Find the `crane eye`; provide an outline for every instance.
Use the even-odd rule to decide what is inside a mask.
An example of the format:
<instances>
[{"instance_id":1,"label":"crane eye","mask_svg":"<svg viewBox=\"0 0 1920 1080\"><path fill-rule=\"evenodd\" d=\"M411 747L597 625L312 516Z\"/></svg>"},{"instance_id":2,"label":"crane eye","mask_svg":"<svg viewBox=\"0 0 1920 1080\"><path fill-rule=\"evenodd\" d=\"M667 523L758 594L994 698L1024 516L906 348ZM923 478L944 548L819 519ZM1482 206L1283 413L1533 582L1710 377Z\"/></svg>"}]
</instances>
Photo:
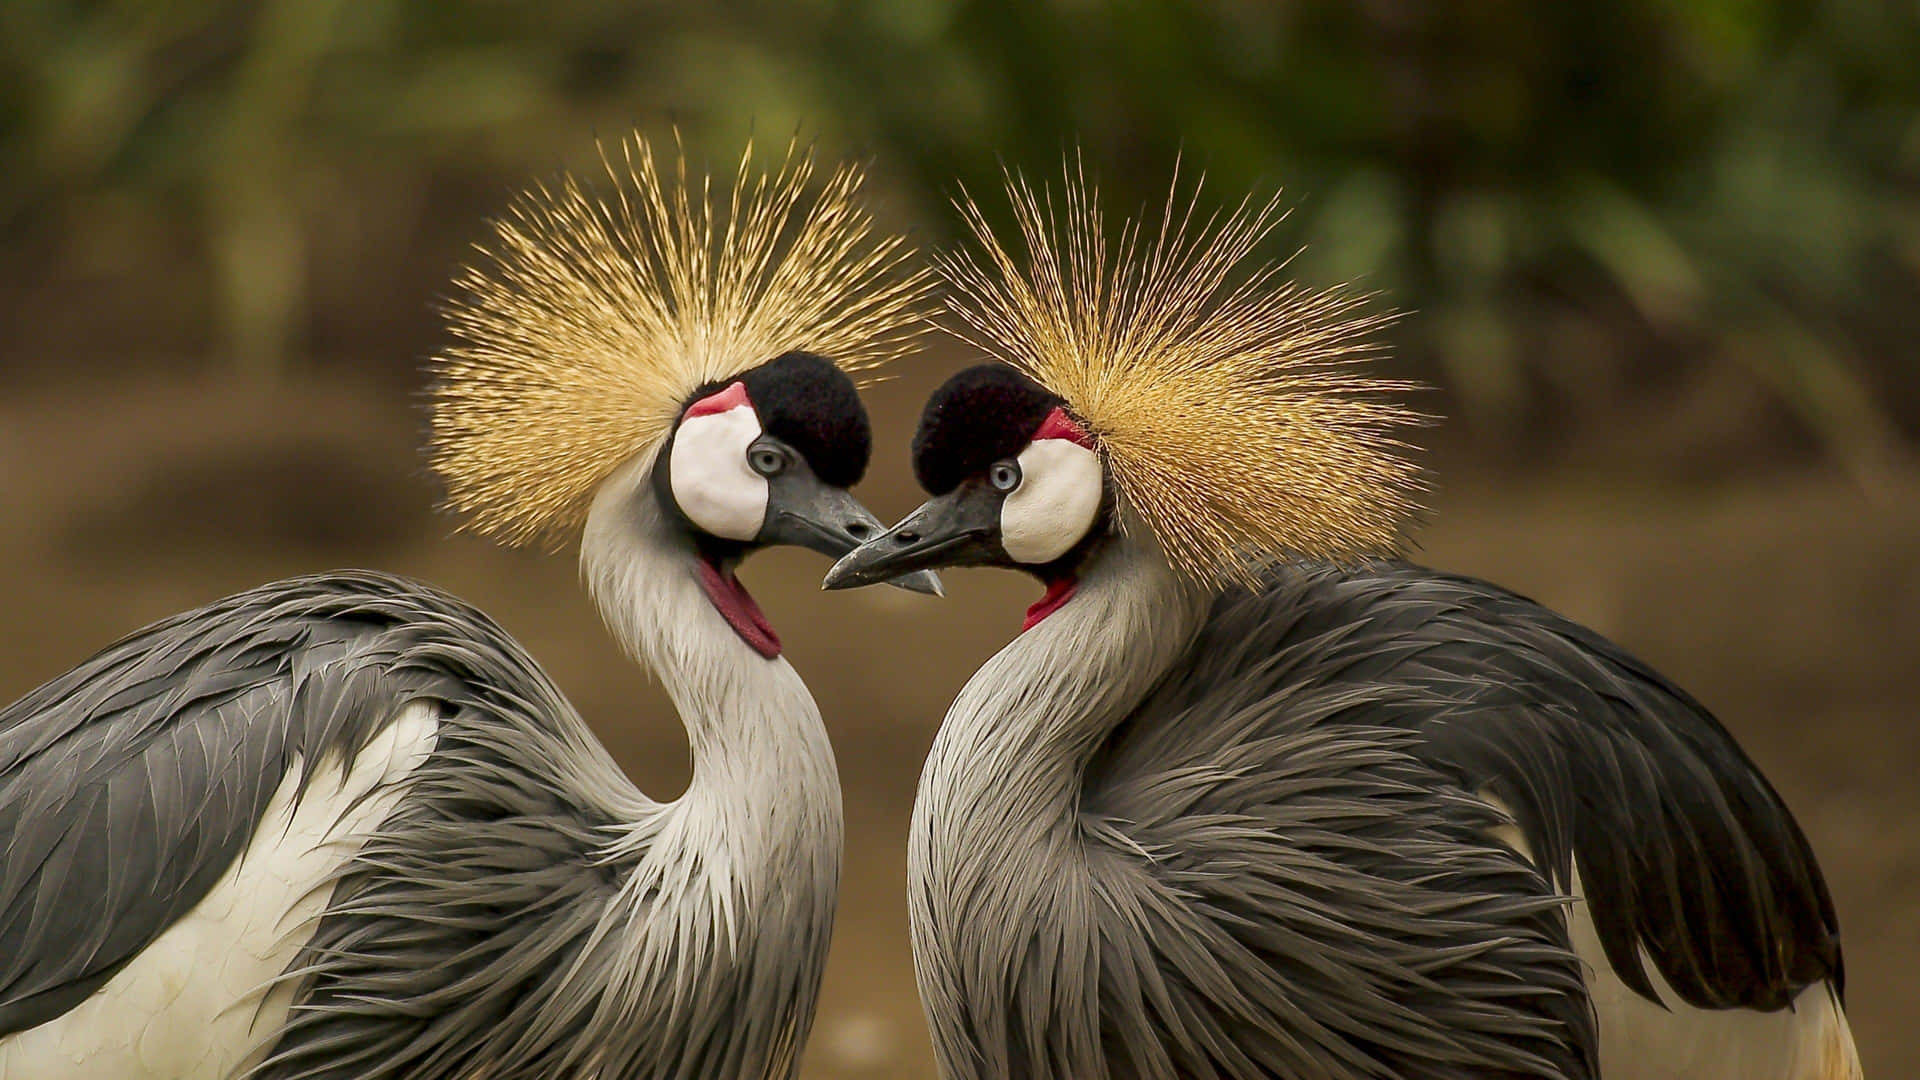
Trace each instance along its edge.
<instances>
[{"instance_id":1,"label":"crane eye","mask_svg":"<svg viewBox=\"0 0 1920 1080\"><path fill-rule=\"evenodd\" d=\"M788 456L782 451L776 448L765 446L757 446L749 449L748 456L750 466L757 473L766 477L772 477L778 475L788 467Z\"/></svg>"},{"instance_id":2,"label":"crane eye","mask_svg":"<svg viewBox=\"0 0 1920 1080\"><path fill-rule=\"evenodd\" d=\"M992 465L988 475L989 481L996 490L1008 493L1018 487L1022 479L1022 472L1016 461L1005 460Z\"/></svg>"}]
</instances>

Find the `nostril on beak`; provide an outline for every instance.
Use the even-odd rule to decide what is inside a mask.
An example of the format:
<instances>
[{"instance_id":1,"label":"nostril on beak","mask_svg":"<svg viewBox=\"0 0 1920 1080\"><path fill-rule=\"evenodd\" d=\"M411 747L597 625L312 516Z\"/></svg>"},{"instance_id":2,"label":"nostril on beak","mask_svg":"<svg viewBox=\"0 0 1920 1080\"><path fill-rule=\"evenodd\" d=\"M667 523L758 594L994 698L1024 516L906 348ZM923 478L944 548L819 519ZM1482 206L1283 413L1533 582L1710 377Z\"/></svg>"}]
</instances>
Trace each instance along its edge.
<instances>
[{"instance_id":1,"label":"nostril on beak","mask_svg":"<svg viewBox=\"0 0 1920 1080\"><path fill-rule=\"evenodd\" d=\"M902 545L910 545L918 542L921 538L919 533L915 531L904 531L896 534L896 542Z\"/></svg>"},{"instance_id":2,"label":"nostril on beak","mask_svg":"<svg viewBox=\"0 0 1920 1080\"><path fill-rule=\"evenodd\" d=\"M846 530L855 540L864 540L872 534L872 527L865 522L855 521L847 524Z\"/></svg>"}]
</instances>

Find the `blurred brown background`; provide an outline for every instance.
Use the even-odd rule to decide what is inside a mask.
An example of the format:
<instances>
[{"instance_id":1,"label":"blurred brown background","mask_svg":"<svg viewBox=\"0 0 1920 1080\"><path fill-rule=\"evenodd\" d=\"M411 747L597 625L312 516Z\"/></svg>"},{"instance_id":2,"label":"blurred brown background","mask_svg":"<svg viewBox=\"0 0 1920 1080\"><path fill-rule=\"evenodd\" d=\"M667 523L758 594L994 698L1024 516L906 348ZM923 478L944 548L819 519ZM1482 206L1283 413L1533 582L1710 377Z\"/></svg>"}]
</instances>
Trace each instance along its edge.
<instances>
[{"instance_id":1,"label":"blurred brown background","mask_svg":"<svg viewBox=\"0 0 1920 1080\"><path fill-rule=\"evenodd\" d=\"M0 7L0 697L8 701L140 623L274 577L344 565L379 567L438 582L493 612L538 655L648 791L667 798L685 781L685 744L655 690L607 642L565 558L509 552L452 533L418 455L420 363L441 341L431 306L491 214L528 178L591 161L593 137L676 123L724 168L750 130L778 142L799 128L827 155L869 158L881 220L934 245L953 235L947 193L993 188L1000 161L1046 175L1077 141L1116 210L1160 197L1178 154L1221 202L1284 185L1297 211L1274 248L1308 281L1358 280L1406 310L1388 369L1435 385L1420 405L1448 419L1425 435L1437 486L1422 557L1516 587L1619 638L1711 704L1781 788L1824 858L1849 942L1849 1007L1870 1076L1919 1076L1920 732L1913 686L1920 659L1920 368L1920 7L1869 0L1639 0L1599 3L925 0L431 2L427 0L5 0ZM780 551L747 572L834 729L847 796L849 856L838 937L806 1073L818 1079L931 1075L903 927L904 828L922 755L953 691L1014 629L1033 588L1009 575L953 574L945 602L884 591L820 595L818 557ZM864 497L886 519L915 504L903 447L923 394L971 357L939 342L870 395L880 447Z\"/></svg>"}]
</instances>

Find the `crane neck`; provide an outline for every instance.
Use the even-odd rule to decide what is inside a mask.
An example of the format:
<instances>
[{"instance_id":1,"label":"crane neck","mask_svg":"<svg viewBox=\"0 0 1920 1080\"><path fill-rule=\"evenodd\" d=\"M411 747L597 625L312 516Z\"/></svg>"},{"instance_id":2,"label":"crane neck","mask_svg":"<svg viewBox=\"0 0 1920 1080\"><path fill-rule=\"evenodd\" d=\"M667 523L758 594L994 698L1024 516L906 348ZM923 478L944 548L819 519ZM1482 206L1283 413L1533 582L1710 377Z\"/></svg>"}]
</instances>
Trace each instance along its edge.
<instances>
[{"instance_id":1,"label":"crane neck","mask_svg":"<svg viewBox=\"0 0 1920 1080\"><path fill-rule=\"evenodd\" d=\"M587 520L581 551L582 574L609 628L625 649L660 680L688 732L693 768L687 793L666 808L675 816L700 823L687 839L728 848L719 864L744 875L773 863L788 862L786 869L837 867L841 840L840 792L833 754L818 708L802 680L784 657L766 658L748 646L714 607L697 581L699 556L685 530L667 518L650 483L654 454L632 460L602 486Z\"/></svg>"},{"instance_id":2,"label":"crane neck","mask_svg":"<svg viewBox=\"0 0 1920 1080\"><path fill-rule=\"evenodd\" d=\"M1158 550L1119 536L1087 564L1073 598L1023 633L980 668L952 705L929 754L913 811L908 846L908 906L918 980L943 1071L952 1078L1010 1076L1020 1009L971 1009L971 1001L1004 1001L1009 987L1033 972L1032 934L1044 935L1058 949L1083 948L1098 932L1087 924L1095 905L1082 797L1088 764L1103 744L1188 648L1206 613L1209 596L1178 579ZM1095 1009L1099 989L1089 981L1067 983L1091 968L1039 968L1062 980L1052 990ZM1080 1030L1097 1031L1090 1014Z\"/></svg>"},{"instance_id":3,"label":"crane neck","mask_svg":"<svg viewBox=\"0 0 1920 1080\"><path fill-rule=\"evenodd\" d=\"M1036 804L1022 810L1059 814L1075 808L1085 764L1186 649L1203 621L1212 595L1179 577L1152 543L1121 535L1089 561L1071 600L1022 634L982 666L957 697L936 740L923 781L978 790L989 787Z\"/></svg>"},{"instance_id":4,"label":"crane neck","mask_svg":"<svg viewBox=\"0 0 1920 1080\"><path fill-rule=\"evenodd\" d=\"M620 878L565 979L581 981L569 993L609 1031L641 1032L658 1054L647 1075L723 1075L792 1079L812 1020L833 922L843 842L841 797L831 746L812 696L785 658L767 658L747 645L715 608L698 582L700 556L683 528L670 520L650 482L656 452L637 456L602 484L588 517L580 551L583 576L612 634L662 682L688 733L694 770L686 793L670 803L653 802L625 785L630 803L609 807L616 821L597 857ZM705 1005L734 1000L757 1003L754 1021L717 1037Z\"/></svg>"}]
</instances>

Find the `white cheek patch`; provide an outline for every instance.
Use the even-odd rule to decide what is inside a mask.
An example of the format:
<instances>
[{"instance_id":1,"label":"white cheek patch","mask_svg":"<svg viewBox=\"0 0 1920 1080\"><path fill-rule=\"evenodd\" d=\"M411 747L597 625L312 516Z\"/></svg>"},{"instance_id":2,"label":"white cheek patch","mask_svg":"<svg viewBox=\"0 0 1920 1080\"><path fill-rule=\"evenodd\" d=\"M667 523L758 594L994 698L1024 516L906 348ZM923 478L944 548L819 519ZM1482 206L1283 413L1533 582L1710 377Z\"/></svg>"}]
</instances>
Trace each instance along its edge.
<instances>
[{"instance_id":1,"label":"white cheek patch","mask_svg":"<svg viewBox=\"0 0 1920 1080\"><path fill-rule=\"evenodd\" d=\"M1032 442L1017 458L1022 471L1022 482L1003 502L1001 512L1001 542L1008 555L1023 564L1044 564L1060 557L1086 536L1100 507L1104 483L1100 459L1095 452L1066 438L1043 438Z\"/></svg>"},{"instance_id":2,"label":"white cheek patch","mask_svg":"<svg viewBox=\"0 0 1920 1080\"><path fill-rule=\"evenodd\" d=\"M721 411L689 416L682 421L675 435L669 462L669 487L679 508L694 525L715 537L748 542L758 535L764 523L769 496L768 482L748 466L746 450L763 432L751 404L743 404Z\"/></svg>"}]
</instances>

